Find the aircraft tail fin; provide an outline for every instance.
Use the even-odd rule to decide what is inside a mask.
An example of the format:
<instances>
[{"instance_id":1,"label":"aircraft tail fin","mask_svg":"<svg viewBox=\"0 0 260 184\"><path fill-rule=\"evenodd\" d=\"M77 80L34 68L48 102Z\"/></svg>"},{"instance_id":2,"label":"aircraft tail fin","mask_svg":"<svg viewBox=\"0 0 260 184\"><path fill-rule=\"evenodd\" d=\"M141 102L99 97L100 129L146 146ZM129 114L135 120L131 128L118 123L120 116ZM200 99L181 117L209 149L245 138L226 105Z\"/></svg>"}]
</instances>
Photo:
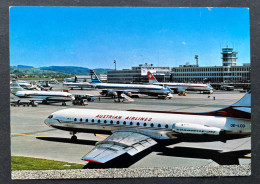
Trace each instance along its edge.
<instances>
[{"instance_id":1,"label":"aircraft tail fin","mask_svg":"<svg viewBox=\"0 0 260 184\"><path fill-rule=\"evenodd\" d=\"M240 118L251 119L251 91L250 91L246 93L242 98L232 105L218 110L207 112L193 112L195 113L189 112L181 112L163 111L159 111L143 110L139 110L131 109L127 111L147 112L163 113L176 114L198 115L213 116L231 117Z\"/></svg>"},{"instance_id":2,"label":"aircraft tail fin","mask_svg":"<svg viewBox=\"0 0 260 184\"><path fill-rule=\"evenodd\" d=\"M149 81L149 83L153 84L154 83L158 83L158 82L151 72L149 70L147 73Z\"/></svg>"},{"instance_id":3,"label":"aircraft tail fin","mask_svg":"<svg viewBox=\"0 0 260 184\"><path fill-rule=\"evenodd\" d=\"M232 104L232 107L251 107L251 91L248 91L241 99L236 102L237 103Z\"/></svg>"},{"instance_id":4,"label":"aircraft tail fin","mask_svg":"<svg viewBox=\"0 0 260 184\"><path fill-rule=\"evenodd\" d=\"M11 93L15 94L17 91L23 91L24 90L19 84L16 80L16 79L13 78L11 84L10 85Z\"/></svg>"},{"instance_id":5,"label":"aircraft tail fin","mask_svg":"<svg viewBox=\"0 0 260 184\"><path fill-rule=\"evenodd\" d=\"M93 69L90 69L90 74L92 82L93 83L101 83L101 82L96 74Z\"/></svg>"}]
</instances>

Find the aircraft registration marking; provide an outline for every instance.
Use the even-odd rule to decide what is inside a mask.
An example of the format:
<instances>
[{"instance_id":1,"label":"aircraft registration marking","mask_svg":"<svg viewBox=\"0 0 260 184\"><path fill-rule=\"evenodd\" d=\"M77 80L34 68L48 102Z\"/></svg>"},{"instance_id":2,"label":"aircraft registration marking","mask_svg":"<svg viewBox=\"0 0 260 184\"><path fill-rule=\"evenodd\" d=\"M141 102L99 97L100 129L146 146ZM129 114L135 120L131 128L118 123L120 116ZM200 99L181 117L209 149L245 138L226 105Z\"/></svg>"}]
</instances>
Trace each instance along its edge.
<instances>
[{"instance_id":1,"label":"aircraft registration marking","mask_svg":"<svg viewBox=\"0 0 260 184\"><path fill-rule=\"evenodd\" d=\"M14 133L10 133L13 135L22 135L26 136L39 137L45 137L47 136L42 136L36 135L28 134Z\"/></svg>"}]
</instances>

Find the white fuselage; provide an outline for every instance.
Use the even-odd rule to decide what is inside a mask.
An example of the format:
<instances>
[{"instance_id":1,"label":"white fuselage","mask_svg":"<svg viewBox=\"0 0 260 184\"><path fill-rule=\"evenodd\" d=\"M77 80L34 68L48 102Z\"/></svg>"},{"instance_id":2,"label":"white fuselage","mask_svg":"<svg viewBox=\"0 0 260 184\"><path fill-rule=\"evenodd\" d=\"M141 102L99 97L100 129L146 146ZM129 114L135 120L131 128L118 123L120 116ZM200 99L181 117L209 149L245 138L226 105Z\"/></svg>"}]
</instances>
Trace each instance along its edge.
<instances>
[{"instance_id":1,"label":"white fuselage","mask_svg":"<svg viewBox=\"0 0 260 184\"><path fill-rule=\"evenodd\" d=\"M85 88L92 87L92 85L90 83L86 82L64 82L63 85L64 86L71 88Z\"/></svg>"},{"instance_id":2,"label":"white fuselage","mask_svg":"<svg viewBox=\"0 0 260 184\"><path fill-rule=\"evenodd\" d=\"M105 83L98 83L94 84L96 88L103 89L123 90L129 91L128 90L133 92L136 91L136 93L147 94L151 94L166 95L172 92L168 87L166 87L155 85L147 85L129 84L123 84Z\"/></svg>"},{"instance_id":3,"label":"white fuselage","mask_svg":"<svg viewBox=\"0 0 260 184\"><path fill-rule=\"evenodd\" d=\"M143 112L121 111L106 110L84 109L65 109L53 113L45 120L45 124L52 127L68 131L83 132L110 132L122 129L146 135L156 139L172 139L176 138L176 135L185 134L205 134L218 135L220 131L225 131L225 134L236 135L251 135L251 119L241 119L229 117L206 116L175 114L167 114ZM191 128L186 128L185 126L189 126ZM180 128L181 125L185 128Z\"/></svg>"},{"instance_id":4,"label":"white fuselage","mask_svg":"<svg viewBox=\"0 0 260 184\"><path fill-rule=\"evenodd\" d=\"M212 91L213 93L213 89L212 86L205 84L197 84L193 83L195 84L189 83L154 83L154 85L166 85L171 89L180 90L178 89L183 89L191 91Z\"/></svg>"},{"instance_id":5,"label":"white fuselage","mask_svg":"<svg viewBox=\"0 0 260 184\"><path fill-rule=\"evenodd\" d=\"M50 101L70 101L74 99L74 96L73 98L72 94L65 92L59 92L41 91L32 91L24 90L22 91L18 91L14 94L17 96L21 98L33 98L45 100Z\"/></svg>"}]
</instances>

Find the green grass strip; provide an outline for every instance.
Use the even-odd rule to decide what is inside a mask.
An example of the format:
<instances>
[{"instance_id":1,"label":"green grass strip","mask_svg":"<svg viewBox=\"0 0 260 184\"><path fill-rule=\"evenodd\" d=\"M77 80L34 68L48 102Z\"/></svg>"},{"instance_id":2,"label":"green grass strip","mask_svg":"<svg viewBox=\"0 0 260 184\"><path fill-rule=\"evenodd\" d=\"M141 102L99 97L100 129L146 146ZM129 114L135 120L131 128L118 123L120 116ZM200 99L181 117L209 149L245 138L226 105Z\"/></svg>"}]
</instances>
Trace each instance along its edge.
<instances>
[{"instance_id":1,"label":"green grass strip","mask_svg":"<svg viewBox=\"0 0 260 184\"><path fill-rule=\"evenodd\" d=\"M12 170L55 170L74 169L81 169L85 166L82 164L77 164L64 162L51 160L35 158L31 157L15 156L11 156L11 166Z\"/></svg>"}]
</instances>

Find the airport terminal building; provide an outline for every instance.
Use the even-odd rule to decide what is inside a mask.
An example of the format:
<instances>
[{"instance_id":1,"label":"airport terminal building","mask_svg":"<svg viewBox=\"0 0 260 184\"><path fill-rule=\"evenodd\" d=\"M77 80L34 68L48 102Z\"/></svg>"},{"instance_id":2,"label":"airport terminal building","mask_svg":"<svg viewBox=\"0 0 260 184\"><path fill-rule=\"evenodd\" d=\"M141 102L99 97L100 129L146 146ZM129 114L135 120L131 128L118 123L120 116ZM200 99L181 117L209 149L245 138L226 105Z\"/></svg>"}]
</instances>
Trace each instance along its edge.
<instances>
[{"instance_id":1,"label":"airport terminal building","mask_svg":"<svg viewBox=\"0 0 260 184\"><path fill-rule=\"evenodd\" d=\"M166 82L170 80L170 71L171 71L170 67L165 67L155 66L152 64L144 63L146 64L141 64L138 66L132 67L131 69L115 70L107 71L107 81L110 83L148 83L148 81L147 72L150 71L154 74L158 81L166 81Z\"/></svg>"},{"instance_id":2,"label":"airport terminal building","mask_svg":"<svg viewBox=\"0 0 260 184\"><path fill-rule=\"evenodd\" d=\"M197 65L181 65L178 67L173 67L171 72L172 76L171 80L173 81L180 82L204 82L206 81L212 83L224 82L227 83L249 83L250 81L250 63L246 63L241 66L236 66L237 54L237 52L233 51L233 48L230 48L226 47L228 48L223 48L221 53L222 55L222 66L214 66L200 67Z\"/></svg>"},{"instance_id":3,"label":"airport terminal building","mask_svg":"<svg viewBox=\"0 0 260 184\"><path fill-rule=\"evenodd\" d=\"M112 70L107 72L107 81L110 83L148 83L147 71L149 71L154 74L154 75L159 82L169 82L196 83L201 83L205 82L214 83L250 83L250 63L245 63L241 66L237 66L237 52L232 49L234 48L225 47L227 48L222 48L221 56L222 62L222 66L206 66L200 67L198 64L194 65L179 65L179 67L175 67L171 68L169 66L163 67L145 63L138 66L130 69L116 70Z\"/></svg>"}]
</instances>

